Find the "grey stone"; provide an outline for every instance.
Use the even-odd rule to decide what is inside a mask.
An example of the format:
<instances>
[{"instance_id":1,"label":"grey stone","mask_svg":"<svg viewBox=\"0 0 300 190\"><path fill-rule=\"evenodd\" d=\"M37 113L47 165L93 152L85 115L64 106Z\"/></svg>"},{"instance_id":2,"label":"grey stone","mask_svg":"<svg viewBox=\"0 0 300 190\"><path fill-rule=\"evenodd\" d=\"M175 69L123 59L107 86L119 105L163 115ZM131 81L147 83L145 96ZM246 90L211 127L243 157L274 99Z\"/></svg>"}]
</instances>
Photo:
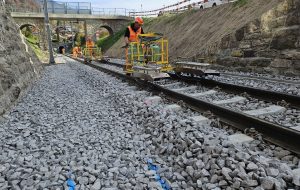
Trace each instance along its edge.
<instances>
[{"instance_id":1,"label":"grey stone","mask_svg":"<svg viewBox=\"0 0 300 190\"><path fill-rule=\"evenodd\" d=\"M251 162L247 165L246 170L253 171L258 170L258 166L252 162Z\"/></svg>"},{"instance_id":2,"label":"grey stone","mask_svg":"<svg viewBox=\"0 0 300 190\"><path fill-rule=\"evenodd\" d=\"M250 157L251 156L247 153L243 152L238 152L235 156L238 161L245 161L249 159Z\"/></svg>"},{"instance_id":3,"label":"grey stone","mask_svg":"<svg viewBox=\"0 0 300 190\"><path fill-rule=\"evenodd\" d=\"M202 169L200 173L202 177L206 177L210 176L210 174L206 169Z\"/></svg>"},{"instance_id":4,"label":"grey stone","mask_svg":"<svg viewBox=\"0 0 300 190\"><path fill-rule=\"evenodd\" d=\"M222 167L222 173L226 180L231 181L232 179L229 174L229 173L233 171L229 168L224 167L223 169Z\"/></svg>"},{"instance_id":5,"label":"grey stone","mask_svg":"<svg viewBox=\"0 0 300 190\"><path fill-rule=\"evenodd\" d=\"M78 180L79 184L83 185L87 185L89 181L88 177L79 177Z\"/></svg>"},{"instance_id":6,"label":"grey stone","mask_svg":"<svg viewBox=\"0 0 300 190\"><path fill-rule=\"evenodd\" d=\"M203 169L205 166L205 165L201 160L197 160L195 164L196 168L199 170Z\"/></svg>"},{"instance_id":7,"label":"grey stone","mask_svg":"<svg viewBox=\"0 0 300 190\"><path fill-rule=\"evenodd\" d=\"M267 167L266 172L268 176L277 177L279 174L279 170L274 168L268 168Z\"/></svg>"},{"instance_id":8,"label":"grey stone","mask_svg":"<svg viewBox=\"0 0 300 190\"><path fill-rule=\"evenodd\" d=\"M228 185L227 181L223 180L222 179L219 183L220 188L221 187L226 186Z\"/></svg>"},{"instance_id":9,"label":"grey stone","mask_svg":"<svg viewBox=\"0 0 300 190\"><path fill-rule=\"evenodd\" d=\"M296 169L292 171L293 175L293 184L298 185L296 186L300 186L300 168L299 168L297 169Z\"/></svg>"},{"instance_id":10,"label":"grey stone","mask_svg":"<svg viewBox=\"0 0 300 190\"><path fill-rule=\"evenodd\" d=\"M267 190L275 188L274 187L276 179L272 177L269 176L264 178L261 180L261 186L262 188Z\"/></svg>"},{"instance_id":11,"label":"grey stone","mask_svg":"<svg viewBox=\"0 0 300 190\"><path fill-rule=\"evenodd\" d=\"M197 186L198 188L202 188L202 181L201 180L197 180Z\"/></svg>"},{"instance_id":12,"label":"grey stone","mask_svg":"<svg viewBox=\"0 0 300 190\"><path fill-rule=\"evenodd\" d=\"M250 179L242 181L242 186L245 187L254 187L258 186L258 184L257 180L251 180Z\"/></svg>"}]
</instances>

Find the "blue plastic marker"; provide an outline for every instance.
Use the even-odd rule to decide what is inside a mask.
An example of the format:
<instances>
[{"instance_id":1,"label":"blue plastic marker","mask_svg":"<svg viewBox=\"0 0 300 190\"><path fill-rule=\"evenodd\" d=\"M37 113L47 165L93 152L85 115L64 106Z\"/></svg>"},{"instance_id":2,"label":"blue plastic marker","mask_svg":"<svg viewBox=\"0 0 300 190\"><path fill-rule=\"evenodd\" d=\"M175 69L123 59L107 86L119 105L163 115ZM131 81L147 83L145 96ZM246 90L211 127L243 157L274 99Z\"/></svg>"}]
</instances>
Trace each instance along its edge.
<instances>
[{"instance_id":1,"label":"blue plastic marker","mask_svg":"<svg viewBox=\"0 0 300 190\"><path fill-rule=\"evenodd\" d=\"M69 190L75 190L76 186L76 185L73 179L71 177L72 173L71 170L68 174L67 186L69 187Z\"/></svg>"},{"instance_id":2,"label":"blue plastic marker","mask_svg":"<svg viewBox=\"0 0 300 190\"><path fill-rule=\"evenodd\" d=\"M68 179L67 181L67 185L69 188L69 190L75 190L76 186L75 182L71 179Z\"/></svg>"},{"instance_id":3,"label":"blue plastic marker","mask_svg":"<svg viewBox=\"0 0 300 190\"><path fill-rule=\"evenodd\" d=\"M156 173L155 176L155 180L159 183L160 183L163 189L166 190L171 190L171 187L167 184L165 180L161 179L160 175ZM159 169L158 166L154 165L152 159L148 159L147 162L149 171L150 170L154 170L155 172Z\"/></svg>"}]
</instances>

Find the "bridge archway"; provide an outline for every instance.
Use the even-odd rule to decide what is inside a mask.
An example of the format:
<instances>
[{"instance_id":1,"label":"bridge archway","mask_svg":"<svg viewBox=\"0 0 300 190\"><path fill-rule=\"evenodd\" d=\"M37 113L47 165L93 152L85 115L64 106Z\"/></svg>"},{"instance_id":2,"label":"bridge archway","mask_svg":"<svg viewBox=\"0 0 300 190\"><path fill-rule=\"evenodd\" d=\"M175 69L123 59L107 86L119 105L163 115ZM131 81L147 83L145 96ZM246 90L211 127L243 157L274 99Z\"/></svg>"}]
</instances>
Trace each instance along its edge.
<instances>
[{"instance_id":1,"label":"bridge archway","mask_svg":"<svg viewBox=\"0 0 300 190\"><path fill-rule=\"evenodd\" d=\"M113 29L109 26L107 25L102 25L104 26L100 26L100 28L104 28L108 31L110 36L112 36L114 33Z\"/></svg>"},{"instance_id":2,"label":"bridge archway","mask_svg":"<svg viewBox=\"0 0 300 190\"><path fill-rule=\"evenodd\" d=\"M19 26L19 29L22 31L24 31L24 29L30 29L34 34L38 34L40 31L39 26L38 28L35 24L27 23L25 24L23 24Z\"/></svg>"},{"instance_id":3,"label":"bridge archway","mask_svg":"<svg viewBox=\"0 0 300 190\"><path fill-rule=\"evenodd\" d=\"M41 37L40 39L40 32L41 32L39 28L39 26L38 28L35 24L27 23L25 24L23 24L19 26L19 28L22 33L29 41L31 43L35 45L39 45L40 41Z\"/></svg>"},{"instance_id":4,"label":"bridge archway","mask_svg":"<svg viewBox=\"0 0 300 190\"><path fill-rule=\"evenodd\" d=\"M110 26L106 25L101 25L94 27L93 35L95 40L99 40L113 35L114 33L113 29Z\"/></svg>"}]
</instances>

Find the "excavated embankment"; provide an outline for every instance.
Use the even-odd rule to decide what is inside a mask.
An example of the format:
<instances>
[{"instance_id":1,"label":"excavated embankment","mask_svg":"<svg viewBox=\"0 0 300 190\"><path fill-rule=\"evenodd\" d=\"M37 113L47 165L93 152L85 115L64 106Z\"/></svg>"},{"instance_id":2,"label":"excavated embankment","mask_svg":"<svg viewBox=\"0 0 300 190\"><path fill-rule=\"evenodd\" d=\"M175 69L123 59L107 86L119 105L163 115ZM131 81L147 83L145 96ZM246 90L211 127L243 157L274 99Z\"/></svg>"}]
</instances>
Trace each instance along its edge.
<instances>
[{"instance_id":1,"label":"excavated embankment","mask_svg":"<svg viewBox=\"0 0 300 190\"><path fill-rule=\"evenodd\" d=\"M300 0L271 0L267 1L255 0L248 0L247 4L241 7L236 6L232 3L213 8L202 10L192 10L179 15L171 16L163 16L152 20L144 26L145 32L159 32L164 34L169 40L170 59L173 61L178 57L184 57L192 61L205 61L213 63L219 67L234 70L260 72L264 72L276 74L281 74L300 75ZM121 47L124 42L121 38L107 53L108 56L119 57L123 55Z\"/></svg>"}]
</instances>

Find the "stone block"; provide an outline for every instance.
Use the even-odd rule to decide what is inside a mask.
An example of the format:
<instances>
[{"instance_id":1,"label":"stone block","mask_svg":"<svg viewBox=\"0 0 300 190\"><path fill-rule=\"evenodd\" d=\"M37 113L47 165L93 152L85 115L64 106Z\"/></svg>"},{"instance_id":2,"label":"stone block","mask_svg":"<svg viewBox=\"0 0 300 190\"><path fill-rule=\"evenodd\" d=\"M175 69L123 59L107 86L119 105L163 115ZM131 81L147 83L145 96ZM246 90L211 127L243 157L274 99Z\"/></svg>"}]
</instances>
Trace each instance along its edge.
<instances>
[{"instance_id":1,"label":"stone block","mask_svg":"<svg viewBox=\"0 0 300 190\"><path fill-rule=\"evenodd\" d=\"M296 70L300 70L300 60L294 60L292 64L294 69Z\"/></svg>"},{"instance_id":2,"label":"stone block","mask_svg":"<svg viewBox=\"0 0 300 190\"><path fill-rule=\"evenodd\" d=\"M292 64L292 61L291 60L283 59L274 59L270 65L270 67L277 68L290 68Z\"/></svg>"},{"instance_id":3,"label":"stone block","mask_svg":"<svg viewBox=\"0 0 300 190\"><path fill-rule=\"evenodd\" d=\"M279 54L280 58L284 59L295 60L300 60L300 51L296 50L288 50L284 51L281 51L280 56Z\"/></svg>"},{"instance_id":4,"label":"stone block","mask_svg":"<svg viewBox=\"0 0 300 190\"><path fill-rule=\"evenodd\" d=\"M246 65L253 66L264 67L268 67L271 63L272 59L268 58L260 57L255 57L253 58L244 58L243 61L244 61L248 64Z\"/></svg>"},{"instance_id":5,"label":"stone block","mask_svg":"<svg viewBox=\"0 0 300 190\"><path fill-rule=\"evenodd\" d=\"M293 26L289 27L283 27L277 30L276 31L270 45L270 48L275 49L281 50L288 49L294 49L296 48L295 43L297 40L298 35L299 31L299 26Z\"/></svg>"}]
</instances>

